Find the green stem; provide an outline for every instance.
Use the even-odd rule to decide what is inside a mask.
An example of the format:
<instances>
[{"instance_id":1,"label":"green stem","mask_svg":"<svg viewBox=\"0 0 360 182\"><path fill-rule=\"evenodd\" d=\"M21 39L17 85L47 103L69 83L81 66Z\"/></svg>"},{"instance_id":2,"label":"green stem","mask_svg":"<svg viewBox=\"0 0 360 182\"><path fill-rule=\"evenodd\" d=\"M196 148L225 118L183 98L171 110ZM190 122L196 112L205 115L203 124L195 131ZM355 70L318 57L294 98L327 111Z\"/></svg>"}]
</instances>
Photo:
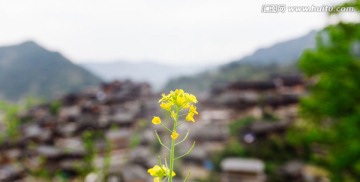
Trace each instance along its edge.
<instances>
[{"instance_id":1,"label":"green stem","mask_svg":"<svg viewBox=\"0 0 360 182\"><path fill-rule=\"evenodd\" d=\"M184 182L187 182L190 175L190 172L188 172L188 174L185 179Z\"/></svg>"},{"instance_id":2,"label":"green stem","mask_svg":"<svg viewBox=\"0 0 360 182\"><path fill-rule=\"evenodd\" d=\"M171 133L171 131L167 126L162 123L161 124L162 126Z\"/></svg>"},{"instance_id":3,"label":"green stem","mask_svg":"<svg viewBox=\"0 0 360 182\"><path fill-rule=\"evenodd\" d=\"M168 180L168 182L172 182L172 177L173 179L172 175L174 166L174 161L175 161L174 157L175 153L175 141L173 138L171 141L170 158L170 173L167 175L169 175ZM180 108L178 106L176 109L176 117L174 119L173 132L176 132L176 130L178 119L179 112Z\"/></svg>"},{"instance_id":4,"label":"green stem","mask_svg":"<svg viewBox=\"0 0 360 182\"><path fill-rule=\"evenodd\" d=\"M181 141L177 143L175 143L175 146L180 144L186 140L189 134L190 130L188 130L188 131L182 141Z\"/></svg>"},{"instance_id":5,"label":"green stem","mask_svg":"<svg viewBox=\"0 0 360 182\"><path fill-rule=\"evenodd\" d=\"M170 173L167 175L169 175L169 179L168 182L172 182L172 175L174 164L174 152L175 144L174 139L172 139L171 146L170 161Z\"/></svg>"},{"instance_id":6,"label":"green stem","mask_svg":"<svg viewBox=\"0 0 360 182\"><path fill-rule=\"evenodd\" d=\"M181 158L191 153L191 152L194 148L195 146L195 142L194 142L190 149L184 154L178 157L174 158L174 160L176 160Z\"/></svg>"},{"instance_id":7,"label":"green stem","mask_svg":"<svg viewBox=\"0 0 360 182\"><path fill-rule=\"evenodd\" d=\"M165 145L163 143L156 130L155 129L155 133L158 140L161 145L169 151L171 150Z\"/></svg>"}]
</instances>

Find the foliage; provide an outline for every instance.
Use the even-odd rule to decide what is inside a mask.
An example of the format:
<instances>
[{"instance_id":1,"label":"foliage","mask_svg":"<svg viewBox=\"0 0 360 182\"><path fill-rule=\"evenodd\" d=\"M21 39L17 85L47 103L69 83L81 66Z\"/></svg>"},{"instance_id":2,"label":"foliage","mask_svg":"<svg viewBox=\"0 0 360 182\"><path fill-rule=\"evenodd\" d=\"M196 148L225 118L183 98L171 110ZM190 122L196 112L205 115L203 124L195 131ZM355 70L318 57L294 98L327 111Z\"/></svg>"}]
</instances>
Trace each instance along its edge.
<instances>
[{"instance_id":1,"label":"foliage","mask_svg":"<svg viewBox=\"0 0 360 182\"><path fill-rule=\"evenodd\" d=\"M213 161L215 168L216 171L220 171L221 170L221 166L220 165L222 160L228 157L242 157L247 156L247 155L244 148L237 140L233 138L227 143L223 150L211 156L211 161Z\"/></svg>"},{"instance_id":2,"label":"foliage","mask_svg":"<svg viewBox=\"0 0 360 182\"><path fill-rule=\"evenodd\" d=\"M50 113L53 115L59 114L58 113L62 105L61 102L60 102L57 100L53 101L50 103Z\"/></svg>"},{"instance_id":3,"label":"foliage","mask_svg":"<svg viewBox=\"0 0 360 182\"><path fill-rule=\"evenodd\" d=\"M254 122L254 118L250 117L247 117L247 118L236 120L232 122L229 124L229 128L231 136L236 137L237 137L240 130L242 128L247 125L249 125L253 120Z\"/></svg>"},{"instance_id":4,"label":"foliage","mask_svg":"<svg viewBox=\"0 0 360 182\"><path fill-rule=\"evenodd\" d=\"M13 103L2 100L0 100L0 125L4 126L4 131L0 132L0 142L1 144L5 138L9 142L14 141L18 139L19 133L19 127L21 123L20 118L19 120L18 114L22 111L26 110L35 105L41 103L41 100L31 97L26 97L28 98L24 98L21 102L17 103Z\"/></svg>"},{"instance_id":5,"label":"foliage","mask_svg":"<svg viewBox=\"0 0 360 182\"><path fill-rule=\"evenodd\" d=\"M140 145L141 141L141 139L139 134L133 134L131 138L130 137L129 147L133 149L134 148Z\"/></svg>"},{"instance_id":6,"label":"foliage","mask_svg":"<svg viewBox=\"0 0 360 182\"><path fill-rule=\"evenodd\" d=\"M102 165L98 167L96 166L97 165L93 166L93 173L97 174L98 177L97 178L96 182L101 182L106 181L106 178L109 173L111 164L111 156L112 146L110 141L106 140L105 143L106 147L105 148L105 152L103 156L102 154L103 160Z\"/></svg>"},{"instance_id":7,"label":"foliage","mask_svg":"<svg viewBox=\"0 0 360 182\"><path fill-rule=\"evenodd\" d=\"M85 168L81 169L82 174L84 175L94 170L93 164L93 160L94 160L96 155L96 151L95 142L94 142L96 138L95 134L91 131L85 131L82 135L82 136L84 143L84 147L86 151L86 155L84 160L85 162Z\"/></svg>"},{"instance_id":8,"label":"foliage","mask_svg":"<svg viewBox=\"0 0 360 182\"><path fill-rule=\"evenodd\" d=\"M4 139L16 139L18 136L18 129L20 122L20 121L17 116L18 113L20 108L19 107L18 105L5 102L6 101L0 101L0 111L4 112L3 113L3 117L0 119L4 120L0 124L4 125L5 131L0 133L0 140L2 143Z\"/></svg>"},{"instance_id":9,"label":"foliage","mask_svg":"<svg viewBox=\"0 0 360 182\"><path fill-rule=\"evenodd\" d=\"M231 137L229 141L224 148L224 150L211 157L215 165L215 169L219 171L221 162L224 158L231 157L257 158L262 160L266 163L265 167L265 171L270 182L271 181L286 181L283 176L278 175L279 169L287 162L291 160L298 159L303 153L302 148L295 144L290 142L290 140L286 137L286 133L281 133L271 132L266 135L261 137L254 134L254 141L250 143L241 142L243 135L242 130L248 129L250 125L257 121L251 117L242 119L236 120L230 123L229 126ZM280 122L273 116L269 114L262 117L262 119L271 119L266 121L271 123ZM292 133L292 129L288 132Z\"/></svg>"},{"instance_id":10,"label":"foliage","mask_svg":"<svg viewBox=\"0 0 360 182\"><path fill-rule=\"evenodd\" d=\"M304 120L297 124L297 133L302 135L295 135L298 137L295 141L313 149L311 160L325 167L330 173L333 181L357 181L360 177L360 146L359 142L360 132L360 72L360 24L356 23L337 23L339 24L329 26L319 33L317 46L315 50L310 50L305 52L302 57L299 64L301 70L310 78L315 82L310 89L310 94L301 101L301 114ZM360 1L356 0L345 3L345 6L353 6L360 11Z\"/></svg>"}]
</instances>

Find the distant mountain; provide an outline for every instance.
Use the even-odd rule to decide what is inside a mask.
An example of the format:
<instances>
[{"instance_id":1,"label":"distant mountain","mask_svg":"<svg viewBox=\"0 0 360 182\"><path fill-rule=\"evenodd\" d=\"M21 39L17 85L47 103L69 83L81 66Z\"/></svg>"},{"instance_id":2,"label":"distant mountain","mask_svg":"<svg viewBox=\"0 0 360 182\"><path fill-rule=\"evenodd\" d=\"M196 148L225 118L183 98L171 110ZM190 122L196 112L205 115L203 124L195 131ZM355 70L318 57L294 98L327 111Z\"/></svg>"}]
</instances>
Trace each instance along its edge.
<instances>
[{"instance_id":1,"label":"distant mountain","mask_svg":"<svg viewBox=\"0 0 360 182\"><path fill-rule=\"evenodd\" d=\"M219 86L237 80L251 80L264 79L274 74L292 74L297 72L296 62L305 49L314 48L316 44L316 31L311 31L311 32L298 38L278 43L267 48L263 48L256 51L252 54L243 58L221 66L215 69L206 71L193 76L182 77L170 80L165 86L165 90L168 90L180 87L195 92L199 92L204 91L213 86Z\"/></svg>"},{"instance_id":2,"label":"distant mountain","mask_svg":"<svg viewBox=\"0 0 360 182\"><path fill-rule=\"evenodd\" d=\"M18 99L28 95L50 98L64 94L68 92L77 91L89 86L93 86L100 83L101 79L84 69L72 63L58 52L52 52L43 48L34 42L30 41L16 45L0 47L0 97L12 100Z\"/></svg>"},{"instance_id":3,"label":"distant mountain","mask_svg":"<svg viewBox=\"0 0 360 182\"><path fill-rule=\"evenodd\" d=\"M151 62L145 62L135 63L123 61L116 61L118 62L102 63L87 63L80 65L93 72L106 80L123 79L129 79L140 82L148 82L152 85L155 90L161 89L169 79L181 76L187 76L196 74L215 66L211 65L205 66L177 66L162 64Z\"/></svg>"},{"instance_id":4,"label":"distant mountain","mask_svg":"<svg viewBox=\"0 0 360 182\"><path fill-rule=\"evenodd\" d=\"M285 65L289 65L294 64L305 49L310 48L314 48L316 43L316 37L317 31L312 31L307 34L298 38L293 39L286 41L278 43L270 47L266 48L262 48L256 51L252 54L232 63L239 63L237 64L246 63L256 65L272 64Z\"/></svg>"}]
</instances>

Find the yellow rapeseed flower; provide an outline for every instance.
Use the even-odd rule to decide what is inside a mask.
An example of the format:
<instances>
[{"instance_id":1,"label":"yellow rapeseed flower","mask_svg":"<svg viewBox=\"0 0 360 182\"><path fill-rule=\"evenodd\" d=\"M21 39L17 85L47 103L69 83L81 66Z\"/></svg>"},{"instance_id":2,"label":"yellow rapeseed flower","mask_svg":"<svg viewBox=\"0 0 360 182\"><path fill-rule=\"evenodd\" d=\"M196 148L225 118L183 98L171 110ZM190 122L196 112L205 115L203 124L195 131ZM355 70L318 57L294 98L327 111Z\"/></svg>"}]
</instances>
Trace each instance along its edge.
<instances>
[{"instance_id":1,"label":"yellow rapeseed flower","mask_svg":"<svg viewBox=\"0 0 360 182\"><path fill-rule=\"evenodd\" d=\"M156 125L159 124L161 124L161 120L160 117L154 116L152 120L152 123Z\"/></svg>"},{"instance_id":2,"label":"yellow rapeseed flower","mask_svg":"<svg viewBox=\"0 0 360 182\"><path fill-rule=\"evenodd\" d=\"M188 101L187 103L182 106L184 108L182 109L186 109L190 107L190 105Z\"/></svg>"},{"instance_id":3,"label":"yellow rapeseed flower","mask_svg":"<svg viewBox=\"0 0 360 182\"><path fill-rule=\"evenodd\" d=\"M159 101L159 103L162 102L170 102L170 104L172 100L172 96L170 94L166 95L165 95L163 92L162 97Z\"/></svg>"},{"instance_id":4,"label":"yellow rapeseed flower","mask_svg":"<svg viewBox=\"0 0 360 182\"><path fill-rule=\"evenodd\" d=\"M182 96L180 95L184 94L184 90L182 89L176 89L174 93L175 96L180 96L178 95Z\"/></svg>"},{"instance_id":5,"label":"yellow rapeseed flower","mask_svg":"<svg viewBox=\"0 0 360 182\"><path fill-rule=\"evenodd\" d=\"M179 106L183 106L181 105L185 104L186 100L184 97L178 96L176 100L176 101Z\"/></svg>"},{"instance_id":6,"label":"yellow rapeseed flower","mask_svg":"<svg viewBox=\"0 0 360 182\"><path fill-rule=\"evenodd\" d=\"M177 89L174 91L170 91L170 93L166 95L167 94L162 94L162 98L159 101L161 109L162 108L168 111L170 111L176 108L172 108L173 105L177 105L181 110L184 109L188 108L193 104L197 103L198 102L196 97L194 95L187 93L186 93L181 89Z\"/></svg>"},{"instance_id":7,"label":"yellow rapeseed flower","mask_svg":"<svg viewBox=\"0 0 360 182\"><path fill-rule=\"evenodd\" d=\"M197 109L196 106L192 105L191 105L189 109L189 113L198 114L197 110L195 109Z\"/></svg>"},{"instance_id":8,"label":"yellow rapeseed flower","mask_svg":"<svg viewBox=\"0 0 360 182\"><path fill-rule=\"evenodd\" d=\"M186 121L188 121L195 122L194 117L193 119L194 113L189 112L186 117Z\"/></svg>"},{"instance_id":9,"label":"yellow rapeseed flower","mask_svg":"<svg viewBox=\"0 0 360 182\"><path fill-rule=\"evenodd\" d=\"M154 182L161 182L160 178L159 177L155 177L154 180Z\"/></svg>"},{"instance_id":10,"label":"yellow rapeseed flower","mask_svg":"<svg viewBox=\"0 0 360 182\"><path fill-rule=\"evenodd\" d=\"M195 122L194 117L195 114L198 114L197 109L194 105L194 104L198 102L196 97L193 95L185 92L181 89L177 89L174 91L170 91L170 93L166 95L167 94L162 94L162 98L159 100L160 104L160 107L170 112L171 116L174 120L179 116L176 114L180 112L175 109L184 110L188 108L189 108L188 113L185 119L188 121ZM156 122L154 124L161 124ZM172 107L175 105L177 107Z\"/></svg>"},{"instance_id":11,"label":"yellow rapeseed flower","mask_svg":"<svg viewBox=\"0 0 360 182\"><path fill-rule=\"evenodd\" d=\"M167 176L170 176L170 169L167 169L166 167L166 172ZM172 175L172 177L176 176L176 174L173 170Z\"/></svg>"},{"instance_id":12,"label":"yellow rapeseed flower","mask_svg":"<svg viewBox=\"0 0 360 182\"><path fill-rule=\"evenodd\" d=\"M160 167L161 166L156 165L152 168L148 169L148 173L152 176L155 177L159 177L161 178L167 175L166 174L165 172L167 172Z\"/></svg>"},{"instance_id":13,"label":"yellow rapeseed flower","mask_svg":"<svg viewBox=\"0 0 360 182\"><path fill-rule=\"evenodd\" d=\"M197 103L198 102L196 96L195 96L192 94L190 94L186 93L185 96L188 102L193 103Z\"/></svg>"},{"instance_id":14,"label":"yellow rapeseed flower","mask_svg":"<svg viewBox=\"0 0 360 182\"><path fill-rule=\"evenodd\" d=\"M148 169L148 173L152 176L154 177L154 182L157 180L161 180L159 179L162 178L166 176L169 176L170 172L170 170L164 165L163 164L161 168L159 165L156 165L152 168ZM174 172L173 171L172 176L174 176L177 174Z\"/></svg>"},{"instance_id":15,"label":"yellow rapeseed flower","mask_svg":"<svg viewBox=\"0 0 360 182\"><path fill-rule=\"evenodd\" d=\"M170 111L172 106L172 104L170 103L162 103L161 102L160 107L168 111Z\"/></svg>"},{"instance_id":16,"label":"yellow rapeseed flower","mask_svg":"<svg viewBox=\"0 0 360 182\"><path fill-rule=\"evenodd\" d=\"M179 134L175 131L173 131L171 135L171 138L175 140L178 138Z\"/></svg>"},{"instance_id":17,"label":"yellow rapeseed flower","mask_svg":"<svg viewBox=\"0 0 360 182\"><path fill-rule=\"evenodd\" d=\"M173 110L171 113L171 116L174 120L177 116L177 115Z\"/></svg>"}]
</instances>

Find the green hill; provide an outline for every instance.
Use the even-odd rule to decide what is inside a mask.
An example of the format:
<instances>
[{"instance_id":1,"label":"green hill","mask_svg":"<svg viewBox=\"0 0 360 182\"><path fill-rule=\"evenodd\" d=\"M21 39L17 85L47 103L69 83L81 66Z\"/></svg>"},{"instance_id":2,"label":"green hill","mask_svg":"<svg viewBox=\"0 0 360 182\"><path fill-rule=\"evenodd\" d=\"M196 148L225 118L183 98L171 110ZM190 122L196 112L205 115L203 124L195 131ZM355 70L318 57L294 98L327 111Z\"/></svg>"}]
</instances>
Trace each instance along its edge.
<instances>
[{"instance_id":1,"label":"green hill","mask_svg":"<svg viewBox=\"0 0 360 182\"><path fill-rule=\"evenodd\" d=\"M233 81L242 80L256 80L265 79L274 74L293 74L297 72L296 63L301 53L306 49L315 47L316 33L317 32L313 31L301 37L276 44L270 47L257 50L253 54L227 64L221 66L216 69L206 71L193 76L182 77L170 80L165 87L165 90L171 90L177 88L182 88L197 93L205 91L214 86L220 86Z\"/></svg>"},{"instance_id":2,"label":"green hill","mask_svg":"<svg viewBox=\"0 0 360 182\"><path fill-rule=\"evenodd\" d=\"M100 79L84 69L72 63L58 52L52 52L41 47L34 42L30 41L17 45L0 47L0 98L3 98L11 100L16 100L28 95L36 96L46 98L51 98L62 95L68 92L77 91L89 86L93 86L98 84L102 81Z\"/></svg>"}]
</instances>

